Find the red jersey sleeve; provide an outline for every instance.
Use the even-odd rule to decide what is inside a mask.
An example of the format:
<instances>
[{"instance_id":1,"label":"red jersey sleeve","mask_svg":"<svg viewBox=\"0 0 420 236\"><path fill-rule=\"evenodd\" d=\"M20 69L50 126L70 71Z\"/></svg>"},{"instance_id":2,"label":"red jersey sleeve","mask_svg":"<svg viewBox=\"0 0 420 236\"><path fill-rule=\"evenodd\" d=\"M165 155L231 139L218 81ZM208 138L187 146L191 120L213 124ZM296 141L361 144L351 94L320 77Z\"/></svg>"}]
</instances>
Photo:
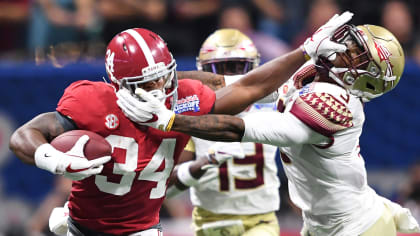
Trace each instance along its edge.
<instances>
[{"instance_id":1,"label":"red jersey sleeve","mask_svg":"<svg viewBox=\"0 0 420 236\"><path fill-rule=\"evenodd\" d=\"M195 116L210 113L212 109L216 99L215 92L211 89L197 80L184 79L179 81L178 94L178 98L176 106L174 110L176 114L189 115Z\"/></svg>"},{"instance_id":2,"label":"red jersey sleeve","mask_svg":"<svg viewBox=\"0 0 420 236\"><path fill-rule=\"evenodd\" d=\"M73 120L79 129L87 129L95 131L95 127L98 127L98 122L105 119L106 111L110 105L106 103L108 101L117 99L110 99L110 97L116 97L112 87L102 82L95 82L83 80L72 83L69 87L66 88L63 95L58 103L56 110L66 116Z\"/></svg>"}]
</instances>

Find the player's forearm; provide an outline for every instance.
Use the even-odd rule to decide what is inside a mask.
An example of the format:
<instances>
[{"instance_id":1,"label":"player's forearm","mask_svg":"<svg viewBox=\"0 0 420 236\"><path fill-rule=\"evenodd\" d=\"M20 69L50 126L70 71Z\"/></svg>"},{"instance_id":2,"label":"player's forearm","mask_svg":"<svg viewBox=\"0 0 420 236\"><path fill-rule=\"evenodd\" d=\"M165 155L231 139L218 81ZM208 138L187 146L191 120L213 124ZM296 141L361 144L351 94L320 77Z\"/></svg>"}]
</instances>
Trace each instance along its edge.
<instances>
[{"instance_id":1,"label":"player's forearm","mask_svg":"<svg viewBox=\"0 0 420 236\"><path fill-rule=\"evenodd\" d=\"M33 165L35 164L34 159L34 154L37 147L46 142L47 142L42 133L36 130L24 127L22 127L13 133L10 139L9 146L10 150L14 152L17 157L24 163Z\"/></svg>"},{"instance_id":2,"label":"player's forearm","mask_svg":"<svg viewBox=\"0 0 420 236\"><path fill-rule=\"evenodd\" d=\"M293 74L305 61L304 55L300 49L296 49L296 50L272 60L253 70L248 73L237 82L230 85L217 91L216 94L217 99L214 110L214 113L223 114L236 114L246 109L249 105L270 94L278 88L290 78Z\"/></svg>"},{"instance_id":3,"label":"player's forearm","mask_svg":"<svg viewBox=\"0 0 420 236\"><path fill-rule=\"evenodd\" d=\"M284 55L278 57L249 72L248 75L244 76L242 82L244 86L251 86L256 87L259 91L259 99L269 94L279 87L290 78L293 74L305 61L304 55L299 48L291 52Z\"/></svg>"},{"instance_id":4,"label":"player's forearm","mask_svg":"<svg viewBox=\"0 0 420 236\"><path fill-rule=\"evenodd\" d=\"M225 115L215 115L193 116L176 115L171 131L176 131L186 133L192 136L198 137L204 139L218 141L240 141L243 135L245 127L242 119L237 117Z\"/></svg>"},{"instance_id":5,"label":"player's forearm","mask_svg":"<svg viewBox=\"0 0 420 236\"><path fill-rule=\"evenodd\" d=\"M192 162L189 166L188 170L191 176L198 181L206 172L206 169L203 169L202 167L209 164L209 163L208 159L204 157L205 158L200 158ZM173 175L172 173L170 178L168 186L175 184L179 190L185 190L190 187L182 183L183 182L179 179L178 174L179 168L178 168L176 169L175 169Z\"/></svg>"},{"instance_id":6,"label":"player's forearm","mask_svg":"<svg viewBox=\"0 0 420 236\"><path fill-rule=\"evenodd\" d=\"M42 144L47 142L51 140L55 137L64 132L64 128L60 125L56 118L54 112L42 114L36 117L15 131L10 138L9 147L16 155L20 159L25 163L34 165L34 154L37 148Z\"/></svg>"},{"instance_id":7,"label":"player's forearm","mask_svg":"<svg viewBox=\"0 0 420 236\"><path fill-rule=\"evenodd\" d=\"M225 86L224 76L208 72L198 71L177 71L178 80L179 79L190 79L199 80L204 84L208 86L212 89L215 90L219 89Z\"/></svg>"}]
</instances>

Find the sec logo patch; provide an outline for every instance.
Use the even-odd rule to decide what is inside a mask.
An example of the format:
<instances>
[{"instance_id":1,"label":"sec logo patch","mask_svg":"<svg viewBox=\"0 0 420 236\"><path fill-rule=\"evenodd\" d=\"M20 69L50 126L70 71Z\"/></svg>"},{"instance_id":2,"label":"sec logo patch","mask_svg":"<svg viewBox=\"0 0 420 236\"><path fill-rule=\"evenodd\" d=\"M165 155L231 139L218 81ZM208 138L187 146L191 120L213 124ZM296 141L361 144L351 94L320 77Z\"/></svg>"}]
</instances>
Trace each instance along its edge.
<instances>
[{"instance_id":1,"label":"sec logo patch","mask_svg":"<svg viewBox=\"0 0 420 236\"><path fill-rule=\"evenodd\" d=\"M119 120L117 116L113 114L108 114L105 119L105 124L107 128L113 130L117 128L118 128L119 124Z\"/></svg>"}]
</instances>

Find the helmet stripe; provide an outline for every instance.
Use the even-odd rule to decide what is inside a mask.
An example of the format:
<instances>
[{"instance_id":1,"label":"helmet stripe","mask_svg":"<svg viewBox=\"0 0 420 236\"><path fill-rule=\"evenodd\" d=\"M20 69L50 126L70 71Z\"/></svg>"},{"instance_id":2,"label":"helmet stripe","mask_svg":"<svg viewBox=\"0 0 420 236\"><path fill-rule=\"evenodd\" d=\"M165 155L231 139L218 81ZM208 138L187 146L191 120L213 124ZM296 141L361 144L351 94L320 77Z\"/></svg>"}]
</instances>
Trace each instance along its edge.
<instances>
[{"instance_id":1,"label":"helmet stripe","mask_svg":"<svg viewBox=\"0 0 420 236\"><path fill-rule=\"evenodd\" d=\"M123 31L125 32L132 36L141 48L143 53L144 53L146 59L149 66L152 65L156 64L153 56L151 51L143 37L136 31L132 29L128 29L130 30Z\"/></svg>"}]
</instances>

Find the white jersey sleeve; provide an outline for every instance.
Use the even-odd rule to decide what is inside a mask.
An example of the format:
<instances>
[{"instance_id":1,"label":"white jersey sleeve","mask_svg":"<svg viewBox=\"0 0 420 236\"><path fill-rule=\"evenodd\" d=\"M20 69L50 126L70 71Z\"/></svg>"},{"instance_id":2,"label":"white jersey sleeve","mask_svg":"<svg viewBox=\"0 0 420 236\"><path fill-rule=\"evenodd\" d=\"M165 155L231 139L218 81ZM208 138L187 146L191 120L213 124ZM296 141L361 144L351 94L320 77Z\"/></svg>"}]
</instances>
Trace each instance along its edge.
<instances>
[{"instance_id":1,"label":"white jersey sleeve","mask_svg":"<svg viewBox=\"0 0 420 236\"><path fill-rule=\"evenodd\" d=\"M262 112L260 113L253 113L243 117L245 124L245 132L241 142L257 142L279 146L281 147L286 146L290 146L298 144L314 144L321 145L329 142L330 139L316 132L303 123L293 115L289 113L269 112Z\"/></svg>"}]
</instances>

